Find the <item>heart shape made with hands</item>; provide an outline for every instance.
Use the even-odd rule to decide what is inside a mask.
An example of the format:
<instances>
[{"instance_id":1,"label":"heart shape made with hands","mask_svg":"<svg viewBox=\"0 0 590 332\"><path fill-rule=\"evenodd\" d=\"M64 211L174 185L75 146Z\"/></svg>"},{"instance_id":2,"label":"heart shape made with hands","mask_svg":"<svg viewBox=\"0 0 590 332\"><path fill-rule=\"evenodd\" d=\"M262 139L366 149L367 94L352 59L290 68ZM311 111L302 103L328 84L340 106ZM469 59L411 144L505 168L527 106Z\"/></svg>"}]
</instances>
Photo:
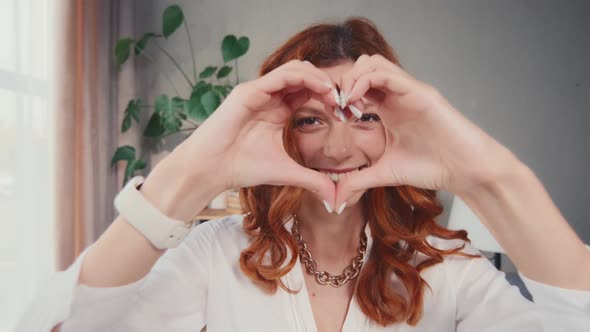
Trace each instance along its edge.
<instances>
[{"instance_id":1,"label":"heart shape made with hands","mask_svg":"<svg viewBox=\"0 0 590 332\"><path fill-rule=\"evenodd\" d=\"M345 104L340 87L337 83L333 83L334 88L331 93L332 97L337 105L330 111L331 106L323 102L321 97L308 95L306 91L290 91L292 96L287 97L288 103L293 109L300 107L307 100L312 98L320 102L324 105L324 111L329 114L331 113L337 121L346 122L362 117L365 107L363 103L359 103L347 105ZM357 173L362 172L370 168L371 164L369 167L361 167L358 171L351 173L337 181L332 180L334 193L340 194L340 198L347 197L336 209L333 202L328 202L324 200L324 204L329 213L334 213L341 214L346 206L349 199L363 189L369 189L370 187L360 189L356 188L354 192L347 192L347 188L345 185L347 177L354 177ZM371 91L374 99L377 92ZM316 170L312 171L317 172L327 177L328 176ZM339 198L335 196L336 200Z\"/></svg>"},{"instance_id":2,"label":"heart shape made with hands","mask_svg":"<svg viewBox=\"0 0 590 332\"><path fill-rule=\"evenodd\" d=\"M382 155L367 167L351 173L334 183L334 202L323 202L329 213L341 214L349 202L356 200L355 196L369 189L388 186L410 185L428 189L444 189L449 181L449 173L442 160L440 153L444 153L445 142L435 137L451 137L444 128L449 116L453 117L454 112L447 112L415 111L426 103L426 99L431 98L426 94L416 94L408 96L400 96L375 89L368 89L362 97L377 105L377 113L381 119L385 133L385 148ZM334 96L341 108L335 107L333 114L336 119L346 122L354 118L359 118L363 116L365 109L364 103L358 99L350 104L344 104L341 97ZM441 113L433 116L424 114L425 112Z\"/></svg>"},{"instance_id":3,"label":"heart shape made with hands","mask_svg":"<svg viewBox=\"0 0 590 332\"><path fill-rule=\"evenodd\" d=\"M336 84L332 83L334 99L328 102L340 106L340 110L335 108L333 113L336 118L346 122L353 115L363 116L364 106L360 99L365 98L373 103L385 130L385 149L382 155L368 167L348 175L333 185L334 193L334 202L324 202L327 209L340 214L354 195L371 188L406 185L433 190L441 189L453 192L460 192L469 188L484 175L490 174L490 170L496 163L494 157L500 149L496 141L467 119L457 110L433 87L416 79L396 65L381 56L368 56L362 55L351 69L340 76L340 88L335 88ZM308 93L304 101L310 100ZM341 88L348 95L343 96ZM320 178L314 173L315 180Z\"/></svg>"}]
</instances>

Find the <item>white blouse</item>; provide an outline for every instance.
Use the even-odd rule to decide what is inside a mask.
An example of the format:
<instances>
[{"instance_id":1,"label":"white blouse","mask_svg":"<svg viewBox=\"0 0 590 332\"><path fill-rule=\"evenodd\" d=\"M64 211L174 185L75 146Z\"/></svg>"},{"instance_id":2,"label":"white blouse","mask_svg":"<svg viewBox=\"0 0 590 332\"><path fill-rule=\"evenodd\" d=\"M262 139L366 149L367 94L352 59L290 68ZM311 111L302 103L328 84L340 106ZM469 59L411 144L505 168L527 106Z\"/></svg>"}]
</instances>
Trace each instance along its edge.
<instances>
[{"instance_id":1,"label":"white blouse","mask_svg":"<svg viewBox=\"0 0 590 332\"><path fill-rule=\"evenodd\" d=\"M251 282L241 271L239 261L240 252L248 246L248 239L242 228L243 215L234 215L202 223L195 227L180 246L167 251L144 278L130 284L109 288L96 288L77 284L81 264L88 247L67 270L56 273L45 283L19 321L16 331L22 332L48 331L63 320L62 331L142 331L199 332L205 325L208 332L226 331L317 331L303 276L301 265L297 264L282 280L292 290L302 289L298 294L290 294L280 288L274 295L266 294ZM432 288L432 292L426 287L424 294L424 314L417 326L400 323L383 327L372 322L362 313L353 295L342 331L433 331L440 332L463 331L590 331L590 291L564 289L540 283L519 274L534 298L534 303L523 298L517 288L506 281L504 272L499 271L485 258L470 258L453 255L445 257L444 261L423 271L421 275ZM454 248L462 244L463 240L446 240L430 236L427 241L433 246L442 249ZM372 238L367 224L367 253L371 252ZM481 253L467 243L464 252ZM290 232L292 222L291 218L285 226ZM401 284L394 275L391 282Z\"/></svg>"}]
</instances>

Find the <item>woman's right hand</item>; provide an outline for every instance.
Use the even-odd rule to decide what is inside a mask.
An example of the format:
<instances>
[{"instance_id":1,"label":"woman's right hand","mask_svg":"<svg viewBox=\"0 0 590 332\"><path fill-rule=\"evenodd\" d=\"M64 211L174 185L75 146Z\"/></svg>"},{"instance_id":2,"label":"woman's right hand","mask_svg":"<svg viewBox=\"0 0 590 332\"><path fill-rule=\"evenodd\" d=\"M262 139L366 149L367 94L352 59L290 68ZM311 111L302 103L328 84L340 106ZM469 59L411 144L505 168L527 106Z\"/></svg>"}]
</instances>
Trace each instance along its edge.
<instances>
[{"instance_id":1,"label":"woman's right hand","mask_svg":"<svg viewBox=\"0 0 590 332\"><path fill-rule=\"evenodd\" d=\"M335 186L332 180L324 174L298 164L286 153L283 143L283 129L287 126L293 112L312 98L323 103L328 114L332 114L332 110L337 104L332 91L334 84L328 75L310 63L293 60L254 80L238 84L215 112L194 132L173 151L174 159L193 165L201 172L205 169L207 173L220 182L223 190L234 188L249 187L263 184L297 186L308 190L332 205L335 198Z\"/></svg>"}]
</instances>

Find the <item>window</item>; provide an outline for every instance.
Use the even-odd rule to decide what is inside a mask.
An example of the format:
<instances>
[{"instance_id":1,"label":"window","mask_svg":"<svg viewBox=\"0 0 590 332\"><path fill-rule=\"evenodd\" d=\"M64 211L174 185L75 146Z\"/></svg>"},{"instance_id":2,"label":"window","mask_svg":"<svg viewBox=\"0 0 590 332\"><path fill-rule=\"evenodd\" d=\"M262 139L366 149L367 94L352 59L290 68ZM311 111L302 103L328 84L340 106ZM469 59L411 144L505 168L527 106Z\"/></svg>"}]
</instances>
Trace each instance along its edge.
<instances>
[{"instance_id":1,"label":"window","mask_svg":"<svg viewBox=\"0 0 590 332\"><path fill-rule=\"evenodd\" d=\"M12 331L14 325L42 281L54 272L53 200L53 131L51 105L48 80L50 76L52 24L47 0L2 0L0 4L0 41L2 48L0 55L0 295L0 332Z\"/></svg>"}]
</instances>

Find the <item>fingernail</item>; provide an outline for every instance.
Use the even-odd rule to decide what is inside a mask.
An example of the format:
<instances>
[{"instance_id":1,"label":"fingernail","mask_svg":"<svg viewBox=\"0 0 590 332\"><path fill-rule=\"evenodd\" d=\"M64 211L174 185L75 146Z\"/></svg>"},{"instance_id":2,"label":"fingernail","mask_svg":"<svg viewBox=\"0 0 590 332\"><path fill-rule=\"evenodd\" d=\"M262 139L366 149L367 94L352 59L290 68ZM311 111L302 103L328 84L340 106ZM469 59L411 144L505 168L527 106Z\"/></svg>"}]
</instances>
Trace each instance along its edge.
<instances>
[{"instance_id":1,"label":"fingernail","mask_svg":"<svg viewBox=\"0 0 590 332\"><path fill-rule=\"evenodd\" d=\"M343 91L341 91L340 94L340 106L343 110L345 108L346 104L346 99L345 95Z\"/></svg>"},{"instance_id":2,"label":"fingernail","mask_svg":"<svg viewBox=\"0 0 590 332\"><path fill-rule=\"evenodd\" d=\"M327 201L323 200L324 205L326 209L329 212L327 213L332 213L333 211L332 207L330 205Z\"/></svg>"},{"instance_id":3,"label":"fingernail","mask_svg":"<svg viewBox=\"0 0 590 332\"><path fill-rule=\"evenodd\" d=\"M337 212L338 215L340 215L343 211L347 203L348 202L344 202L340 207Z\"/></svg>"},{"instance_id":4,"label":"fingernail","mask_svg":"<svg viewBox=\"0 0 590 332\"><path fill-rule=\"evenodd\" d=\"M338 119L339 118L341 122L347 122L346 118L341 108L337 106L334 109L334 113Z\"/></svg>"},{"instance_id":5,"label":"fingernail","mask_svg":"<svg viewBox=\"0 0 590 332\"><path fill-rule=\"evenodd\" d=\"M334 86L329 82L324 82L324 85L332 89L334 89Z\"/></svg>"},{"instance_id":6,"label":"fingernail","mask_svg":"<svg viewBox=\"0 0 590 332\"><path fill-rule=\"evenodd\" d=\"M363 114L357 107L351 104L349 107L351 111L357 118L361 118Z\"/></svg>"},{"instance_id":7,"label":"fingernail","mask_svg":"<svg viewBox=\"0 0 590 332\"><path fill-rule=\"evenodd\" d=\"M336 104L340 105L340 97L338 91L334 88L333 87L332 91L334 98L336 102Z\"/></svg>"}]
</instances>

